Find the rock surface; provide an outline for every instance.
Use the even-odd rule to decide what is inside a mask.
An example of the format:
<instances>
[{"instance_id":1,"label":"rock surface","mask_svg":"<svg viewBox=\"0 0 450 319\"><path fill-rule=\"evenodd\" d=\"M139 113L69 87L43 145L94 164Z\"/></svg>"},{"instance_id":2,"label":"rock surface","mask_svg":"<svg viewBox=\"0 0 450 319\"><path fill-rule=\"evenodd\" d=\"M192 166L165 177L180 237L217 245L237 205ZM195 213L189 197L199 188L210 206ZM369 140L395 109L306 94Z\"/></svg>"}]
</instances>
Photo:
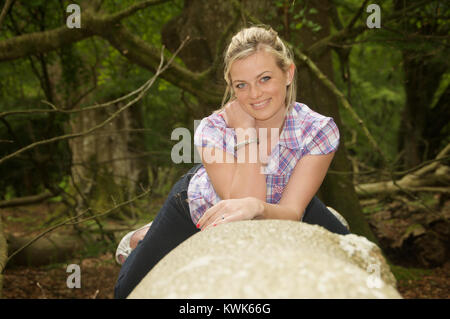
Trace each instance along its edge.
<instances>
[{"instance_id":1,"label":"rock surface","mask_svg":"<svg viewBox=\"0 0 450 319\"><path fill-rule=\"evenodd\" d=\"M378 247L363 237L351 234L344 236L331 233L321 227L298 222L277 220L253 220L228 223L198 233L181 244L168 254L153 268L133 291L128 298L402 298L395 288L396 281Z\"/></svg>"}]
</instances>

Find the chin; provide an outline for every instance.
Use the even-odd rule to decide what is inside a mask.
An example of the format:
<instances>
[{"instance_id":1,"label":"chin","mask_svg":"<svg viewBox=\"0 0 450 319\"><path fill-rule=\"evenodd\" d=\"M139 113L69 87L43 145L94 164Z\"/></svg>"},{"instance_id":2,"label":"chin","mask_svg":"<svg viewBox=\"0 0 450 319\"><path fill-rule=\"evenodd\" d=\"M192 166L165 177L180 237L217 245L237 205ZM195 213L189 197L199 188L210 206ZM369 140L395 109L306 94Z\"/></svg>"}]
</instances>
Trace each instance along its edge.
<instances>
[{"instance_id":1,"label":"chin","mask_svg":"<svg viewBox=\"0 0 450 319\"><path fill-rule=\"evenodd\" d=\"M271 102L267 107L255 110L255 109L250 106L251 108L251 112L248 112L257 120L267 120L275 116L282 111L278 108L275 108ZM283 110L285 109L284 107Z\"/></svg>"}]
</instances>

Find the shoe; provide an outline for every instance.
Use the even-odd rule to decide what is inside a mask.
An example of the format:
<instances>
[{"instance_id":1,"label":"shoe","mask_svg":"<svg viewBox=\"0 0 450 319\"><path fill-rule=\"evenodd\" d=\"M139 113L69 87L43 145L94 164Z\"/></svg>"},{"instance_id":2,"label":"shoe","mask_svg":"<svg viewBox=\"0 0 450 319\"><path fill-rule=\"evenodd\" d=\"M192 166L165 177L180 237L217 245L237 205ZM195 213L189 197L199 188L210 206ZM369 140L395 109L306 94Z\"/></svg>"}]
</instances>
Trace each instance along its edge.
<instances>
[{"instance_id":1,"label":"shoe","mask_svg":"<svg viewBox=\"0 0 450 319\"><path fill-rule=\"evenodd\" d=\"M327 206L327 209L343 224L350 232L350 228L348 223L345 218L334 209L330 207Z\"/></svg>"},{"instance_id":2,"label":"shoe","mask_svg":"<svg viewBox=\"0 0 450 319\"><path fill-rule=\"evenodd\" d=\"M121 240L116 250L115 256L115 260L116 260L118 264L122 265L131 252L132 250L130 243L132 236L138 231L147 227L151 226L152 222L149 223L141 227L126 234Z\"/></svg>"}]
</instances>

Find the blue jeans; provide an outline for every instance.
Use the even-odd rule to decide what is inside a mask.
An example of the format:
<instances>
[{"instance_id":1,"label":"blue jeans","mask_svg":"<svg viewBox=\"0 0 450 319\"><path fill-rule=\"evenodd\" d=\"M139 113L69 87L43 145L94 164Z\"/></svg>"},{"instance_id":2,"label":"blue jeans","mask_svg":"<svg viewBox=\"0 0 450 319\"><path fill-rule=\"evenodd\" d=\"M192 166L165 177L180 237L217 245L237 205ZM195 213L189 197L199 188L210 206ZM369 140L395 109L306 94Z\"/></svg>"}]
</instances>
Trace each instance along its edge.
<instances>
[{"instance_id":1,"label":"blue jeans","mask_svg":"<svg viewBox=\"0 0 450 319\"><path fill-rule=\"evenodd\" d=\"M189 184L191 178L201 166L201 163L192 168L184 175L180 179L173 187L166 200L145 236L131 253L123 264L119 274L114 293L115 298L126 298L149 271L168 253L185 240L199 231L191 220L187 198L187 191ZM349 232L318 198L314 197L306 209L304 216L302 221L311 224L318 224L333 232L340 234L348 234Z\"/></svg>"}]
</instances>

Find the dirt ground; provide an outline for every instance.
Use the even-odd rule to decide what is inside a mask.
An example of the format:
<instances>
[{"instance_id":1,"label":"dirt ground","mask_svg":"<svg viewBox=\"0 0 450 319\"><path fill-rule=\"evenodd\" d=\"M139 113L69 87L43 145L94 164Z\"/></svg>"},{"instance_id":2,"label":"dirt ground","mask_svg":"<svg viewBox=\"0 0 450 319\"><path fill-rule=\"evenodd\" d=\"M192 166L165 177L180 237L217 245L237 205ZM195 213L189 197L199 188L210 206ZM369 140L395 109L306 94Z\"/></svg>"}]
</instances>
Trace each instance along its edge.
<instances>
[{"instance_id":1,"label":"dirt ground","mask_svg":"<svg viewBox=\"0 0 450 319\"><path fill-rule=\"evenodd\" d=\"M67 267L69 263L63 264L52 265L52 268L47 267L19 267L5 270L4 277L3 298L38 299L113 299L114 284L120 270L120 266L112 262L113 258L112 254L106 254L96 258L89 258L82 260L81 265L79 260L72 260L71 263L80 265L80 288L67 288L67 282L68 278L73 272L67 272Z\"/></svg>"},{"instance_id":2,"label":"dirt ground","mask_svg":"<svg viewBox=\"0 0 450 319\"><path fill-rule=\"evenodd\" d=\"M111 248L88 255L94 257L79 256L60 263L55 263L46 266L32 267L17 266L8 268L4 271L3 298L10 299L109 299L113 298L114 287L120 268L114 259ZM435 268L414 270L414 276L408 271L406 275L398 277L398 290L403 297L407 299L423 298L428 299L433 298L450 299L450 260ZM25 221L18 217L25 215L30 216L29 212L16 210L7 212L4 209L1 213L5 223L5 229L11 232L26 231L32 230L32 225L38 224L38 220L45 217L35 213L39 211L43 211L47 209L38 209L29 207L36 219L35 221L29 219ZM390 225L401 225L400 220L405 221L406 217L400 216L388 223L383 219L393 211L403 211L409 216L421 216L417 211L407 211L394 206L384 211L379 211L372 215L371 224L377 231L378 238L381 239L391 233L397 233L401 230L392 228L388 229L377 227L378 223L383 226ZM67 281L72 272L66 272L69 264L80 265L80 288L68 288ZM443 206L447 212L450 207L449 201ZM409 241L415 238L408 235ZM400 268L396 270L404 271L404 268ZM391 241L396 238L390 236ZM28 229L22 229L25 225Z\"/></svg>"},{"instance_id":3,"label":"dirt ground","mask_svg":"<svg viewBox=\"0 0 450 319\"><path fill-rule=\"evenodd\" d=\"M67 288L66 280L71 273L66 272L67 268L67 264L62 264L56 265L52 268L46 267L23 267L6 270L5 274L3 294L3 298L42 299L42 298L57 299L78 298L87 299L108 299L113 298L114 285L119 271L119 266L111 262L112 258L112 254L106 254L96 258L92 258L84 259L80 265L81 273L81 288ZM429 273L418 279L400 280L398 283L398 289L401 295L407 299L426 298L439 298L448 299L450 296L450 262L447 262L444 266L432 269ZM79 260L73 260L73 264L79 262Z\"/></svg>"}]
</instances>

